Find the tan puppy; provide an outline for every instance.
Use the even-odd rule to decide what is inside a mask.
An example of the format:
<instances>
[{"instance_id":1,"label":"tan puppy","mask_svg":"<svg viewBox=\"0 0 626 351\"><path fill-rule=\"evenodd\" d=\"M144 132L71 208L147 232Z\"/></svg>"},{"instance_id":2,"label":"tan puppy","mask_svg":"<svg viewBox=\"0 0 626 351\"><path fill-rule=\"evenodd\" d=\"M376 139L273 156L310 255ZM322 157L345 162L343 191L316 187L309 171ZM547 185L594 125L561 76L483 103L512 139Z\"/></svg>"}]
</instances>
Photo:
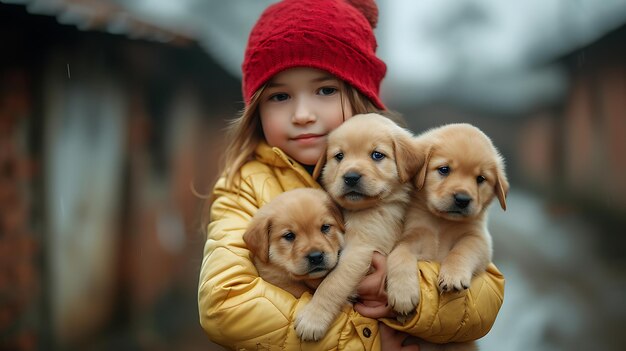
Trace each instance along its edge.
<instances>
[{"instance_id":1,"label":"tan puppy","mask_svg":"<svg viewBox=\"0 0 626 351\"><path fill-rule=\"evenodd\" d=\"M473 275L484 271L492 257L492 240L487 228L486 210L493 198L497 197L502 208L506 209L505 198L509 187L504 171L503 159L487 136L477 128L467 124L451 124L427 132L416 138L416 150L423 150L426 160L416 179L416 187L413 192L402 237L388 258L387 286L389 303L398 314L405 315L413 313L420 299L420 292L417 265L418 260L441 262L438 284L440 292L459 291L469 288ZM471 342L440 345L436 349L455 350L475 350L475 344Z\"/></svg>"},{"instance_id":2,"label":"tan puppy","mask_svg":"<svg viewBox=\"0 0 626 351\"><path fill-rule=\"evenodd\" d=\"M285 192L277 196L270 202L259 209L243 236L244 241L253 255L253 259L261 278L299 297L306 291L312 292L320 282L337 263L340 251L344 241L342 212L325 191L319 189L301 188Z\"/></svg>"},{"instance_id":3,"label":"tan puppy","mask_svg":"<svg viewBox=\"0 0 626 351\"><path fill-rule=\"evenodd\" d=\"M412 134L385 117L375 114L353 116L329 134L326 156L321 181L325 188L332 197L343 209L346 228L346 243L339 262L333 271L323 280L309 303L298 311L296 319L296 331L303 340L317 340L323 336L350 296L356 292L356 287L368 271L374 250L388 255L402 231L402 224L409 199L411 172L416 170L414 155L411 149Z\"/></svg>"}]
</instances>

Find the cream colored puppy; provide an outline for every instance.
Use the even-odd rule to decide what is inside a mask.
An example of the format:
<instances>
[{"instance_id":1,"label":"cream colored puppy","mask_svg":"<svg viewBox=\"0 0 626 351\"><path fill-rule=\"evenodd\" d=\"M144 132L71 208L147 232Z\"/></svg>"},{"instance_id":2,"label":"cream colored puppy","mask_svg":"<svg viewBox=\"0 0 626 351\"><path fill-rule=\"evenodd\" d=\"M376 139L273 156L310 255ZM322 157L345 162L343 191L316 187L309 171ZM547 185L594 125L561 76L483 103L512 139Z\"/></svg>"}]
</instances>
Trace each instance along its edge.
<instances>
[{"instance_id":1,"label":"cream colored puppy","mask_svg":"<svg viewBox=\"0 0 626 351\"><path fill-rule=\"evenodd\" d=\"M451 124L426 132L415 139L416 151L423 150L425 158L424 165L415 179L416 187L412 194L402 237L388 257L387 289L389 303L399 315L412 315L420 299L420 290L416 261L435 261L441 263L438 284L440 292L459 291L469 288L472 276L485 270L492 257L492 240L487 228L486 208L496 196L502 208L506 209L505 199L509 186L505 175L503 159L487 136L477 128L468 124ZM438 345L436 349L447 350L475 350L475 342Z\"/></svg>"},{"instance_id":2,"label":"cream colored puppy","mask_svg":"<svg viewBox=\"0 0 626 351\"><path fill-rule=\"evenodd\" d=\"M323 189L299 188L282 193L260 209L255 215L243 236L244 241L253 255L253 260L261 278L289 292L296 297L300 297L304 292L313 292L322 280L336 265L344 242L343 225L343 217L340 209Z\"/></svg>"},{"instance_id":3,"label":"cream colored puppy","mask_svg":"<svg viewBox=\"0 0 626 351\"><path fill-rule=\"evenodd\" d=\"M368 271L374 250L388 255L401 233L403 221L411 187L410 181L416 168L416 160L412 151L412 134L385 117L375 114L367 114L351 117L328 136L328 145L321 180L326 190L343 209L345 224L345 245L338 264L322 282L309 303L297 312L296 321L296 331L303 340L317 340L322 337L349 297L355 293L358 284Z\"/></svg>"}]
</instances>

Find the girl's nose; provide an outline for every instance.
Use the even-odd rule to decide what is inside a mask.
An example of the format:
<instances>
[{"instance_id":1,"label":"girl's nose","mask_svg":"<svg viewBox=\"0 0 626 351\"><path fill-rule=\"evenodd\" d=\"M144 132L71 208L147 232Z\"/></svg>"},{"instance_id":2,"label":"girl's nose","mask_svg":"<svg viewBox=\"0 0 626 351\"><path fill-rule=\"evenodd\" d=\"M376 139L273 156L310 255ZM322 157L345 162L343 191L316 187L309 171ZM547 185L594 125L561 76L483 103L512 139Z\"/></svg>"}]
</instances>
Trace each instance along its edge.
<instances>
[{"instance_id":1,"label":"girl's nose","mask_svg":"<svg viewBox=\"0 0 626 351\"><path fill-rule=\"evenodd\" d=\"M311 102L304 99L300 99L297 104L292 119L293 123L300 124L307 124L315 121L316 119L314 111L313 106L311 106Z\"/></svg>"}]
</instances>

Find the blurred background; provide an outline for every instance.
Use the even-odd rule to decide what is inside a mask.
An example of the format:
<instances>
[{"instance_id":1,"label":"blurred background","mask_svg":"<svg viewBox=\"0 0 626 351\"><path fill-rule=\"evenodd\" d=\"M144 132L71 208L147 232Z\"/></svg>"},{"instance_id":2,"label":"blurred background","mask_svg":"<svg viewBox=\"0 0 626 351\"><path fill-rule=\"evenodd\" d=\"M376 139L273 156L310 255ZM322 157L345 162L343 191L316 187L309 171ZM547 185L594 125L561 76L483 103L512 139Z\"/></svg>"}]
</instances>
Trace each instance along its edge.
<instances>
[{"instance_id":1,"label":"blurred background","mask_svg":"<svg viewBox=\"0 0 626 351\"><path fill-rule=\"evenodd\" d=\"M189 189L204 193L213 180L223 143L224 126L242 107L239 71L247 36L257 16L272 1L160 0L0 0L0 313L0 350L221 350L206 338L199 325L196 295L204 238L200 223L204 202ZM506 213L492 205L489 226L496 246L494 260L507 279L504 304L492 331L480 341L483 350L623 350L626 346L626 255L626 0L531 0L514 2L493 0L379 0L378 51L389 67L381 92L389 108L404 114L413 132L450 122L471 122L489 134L506 159L511 188Z\"/></svg>"}]
</instances>

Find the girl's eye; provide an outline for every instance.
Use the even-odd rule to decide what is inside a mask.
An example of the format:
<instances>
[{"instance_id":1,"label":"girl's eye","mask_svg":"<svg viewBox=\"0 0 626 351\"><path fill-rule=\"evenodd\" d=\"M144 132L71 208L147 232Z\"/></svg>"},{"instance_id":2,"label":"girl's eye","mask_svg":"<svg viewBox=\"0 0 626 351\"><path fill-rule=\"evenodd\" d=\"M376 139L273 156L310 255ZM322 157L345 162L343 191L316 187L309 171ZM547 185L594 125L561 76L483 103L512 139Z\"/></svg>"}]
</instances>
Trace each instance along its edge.
<instances>
[{"instance_id":1,"label":"girl's eye","mask_svg":"<svg viewBox=\"0 0 626 351\"><path fill-rule=\"evenodd\" d=\"M289 95L285 93L276 93L278 94L274 94L269 97L269 100L278 102L287 100L289 97Z\"/></svg>"},{"instance_id":2,"label":"girl's eye","mask_svg":"<svg viewBox=\"0 0 626 351\"><path fill-rule=\"evenodd\" d=\"M329 231L331 226L328 224L323 224L320 229L322 233L327 234Z\"/></svg>"},{"instance_id":3,"label":"girl's eye","mask_svg":"<svg viewBox=\"0 0 626 351\"><path fill-rule=\"evenodd\" d=\"M341 161L344 157L344 154L342 153L337 153L334 157L337 161Z\"/></svg>"},{"instance_id":4,"label":"girl's eye","mask_svg":"<svg viewBox=\"0 0 626 351\"><path fill-rule=\"evenodd\" d=\"M371 154L371 158L376 161L379 161L386 157L385 155L379 152L375 151Z\"/></svg>"},{"instance_id":5,"label":"girl's eye","mask_svg":"<svg viewBox=\"0 0 626 351\"><path fill-rule=\"evenodd\" d=\"M318 92L321 95L332 95L337 92L337 88L331 87L323 87L319 89Z\"/></svg>"},{"instance_id":6,"label":"girl's eye","mask_svg":"<svg viewBox=\"0 0 626 351\"><path fill-rule=\"evenodd\" d=\"M294 241L296 236L293 232L286 232L283 236L284 239L291 242L292 241Z\"/></svg>"},{"instance_id":7,"label":"girl's eye","mask_svg":"<svg viewBox=\"0 0 626 351\"><path fill-rule=\"evenodd\" d=\"M450 168L447 166L442 166L437 169L439 173L440 174L445 176L449 174L450 172Z\"/></svg>"},{"instance_id":8,"label":"girl's eye","mask_svg":"<svg viewBox=\"0 0 626 351\"><path fill-rule=\"evenodd\" d=\"M484 176L480 175L476 178L477 183L479 184L483 183L486 179Z\"/></svg>"}]
</instances>

